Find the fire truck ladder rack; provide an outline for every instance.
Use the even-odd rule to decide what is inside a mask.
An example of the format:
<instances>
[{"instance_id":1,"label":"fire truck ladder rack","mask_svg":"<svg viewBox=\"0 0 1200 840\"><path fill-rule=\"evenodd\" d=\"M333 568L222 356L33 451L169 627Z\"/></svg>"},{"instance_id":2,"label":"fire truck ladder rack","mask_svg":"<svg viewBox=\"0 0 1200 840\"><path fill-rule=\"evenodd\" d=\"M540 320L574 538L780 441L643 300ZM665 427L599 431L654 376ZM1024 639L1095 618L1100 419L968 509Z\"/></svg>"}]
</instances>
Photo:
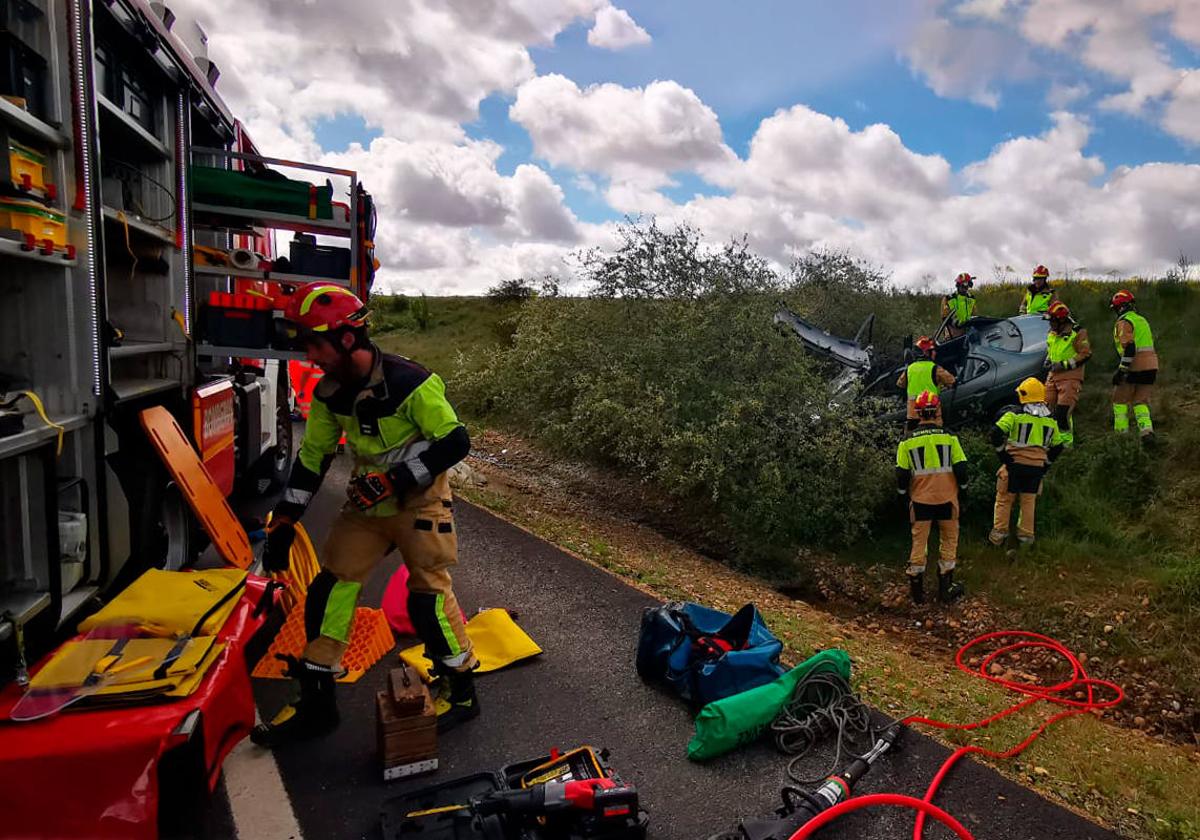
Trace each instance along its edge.
<instances>
[{"instance_id":1,"label":"fire truck ladder rack","mask_svg":"<svg viewBox=\"0 0 1200 840\"><path fill-rule=\"evenodd\" d=\"M193 202L191 207L194 227L254 235L264 230L279 230L350 239L350 269L348 278L331 278L265 270L206 265L194 256L192 271L195 278L219 282L223 279L231 289L234 278L283 283L298 283L319 280L340 285L351 285L359 270L360 240L357 197L358 177L355 171L214 148L193 147L193 157L242 162L263 167L272 166L313 173L318 176L333 175L348 182L349 209L348 218L337 218L339 207L334 205L334 219L318 219L257 209ZM303 359L303 352L266 348L217 346L201 340L196 346L197 356L217 358Z\"/></svg>"}]
</instances>

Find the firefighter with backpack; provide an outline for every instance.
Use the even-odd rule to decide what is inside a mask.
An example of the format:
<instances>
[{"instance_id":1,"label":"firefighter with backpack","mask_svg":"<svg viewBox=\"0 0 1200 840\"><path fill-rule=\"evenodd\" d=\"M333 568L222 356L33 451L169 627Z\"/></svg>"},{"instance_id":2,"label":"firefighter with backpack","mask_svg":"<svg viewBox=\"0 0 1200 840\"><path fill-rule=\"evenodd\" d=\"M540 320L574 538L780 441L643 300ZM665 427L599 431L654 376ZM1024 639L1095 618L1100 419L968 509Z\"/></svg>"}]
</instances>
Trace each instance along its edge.
<instances>
[{"instance_id":1,"label":"firefighter with backpack","mask_svg":"<svg viewBox=\"0 0 1200 840\"><path fill-rule=\"evenodd\" d=\"M1010 406L998 420L992 431L991 439L1002 463L998 471L993 526L988 538L993 545L1001 546L1008 540L1013 503L1019 499L1018 541L1021 546L1031 546L1035 539L1036 502L1044 476L1050 465L1062 452L1064 445L1063 436L1046 403L1045 385L1039 380L1030 376L1017 387L1020 406Z\"/></svg>"},{"instance_id":2,"label":"firefighter with backpack","mask_svg":"<svg viewBox=\"0 0 1200 840\"><path fill-rule=\"evenodd\" d=\"M898 445L896 464L897 491L908 503L912 542L907 572L913 603L921 604L925 602L924 581L927 562L929 536L936 521L939 533L938 596L941 603L950 603L965 594L962 584L954 581L959 533L959 492L967 486L966 457L957 436L940 428L940 400L938 395L927 390L917 396L915 403L919 426Z\"/></svg>"}]
</instances>

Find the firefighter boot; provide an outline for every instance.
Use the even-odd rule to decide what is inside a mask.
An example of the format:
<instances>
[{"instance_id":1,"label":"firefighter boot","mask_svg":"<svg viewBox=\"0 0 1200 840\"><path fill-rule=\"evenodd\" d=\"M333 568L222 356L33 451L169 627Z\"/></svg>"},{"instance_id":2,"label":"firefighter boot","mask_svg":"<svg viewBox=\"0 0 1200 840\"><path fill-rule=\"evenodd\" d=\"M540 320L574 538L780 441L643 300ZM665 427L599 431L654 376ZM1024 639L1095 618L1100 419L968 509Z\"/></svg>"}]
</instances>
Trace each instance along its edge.
<instances>
[{"instance_id":1,"label":"firefighter boot","mask_svg":"<svg viewBox=\"0 0 1200 840\"><path fill-rule=\"evenodd\" d=\"M924 579L924 575L909 575L911 597L914 604L925 604Z\"/></svg>"},{"instance_id":2,"label":"firefighter boot","mask_svg":"<svg viewBox=\"0 0 1200 840\"><path fill-rule=\"evenodd\" d=\"M296 657L282 656L289 663L285 674L295 679L298 689L298 698L284 706L269 723L257 725L251 733L251 740L260 746L272 748L325 735L337 727L340 721L335 695L336 675L333 670Z\"/></svg>"},{"instance_id":3,"label":"firefighter boot","mask_svg":"<svg viewBox=\"0 0 1200 840\"><path fill-rule=\"evenodd\" d=\"M945 572L939 572L939 600L944 604L948 604L962 597L965 593L965 589L962 583L953 581L954 573L952 570Z\"/></svg>"},{"instance_id":4,"label":"firefighter boot","mask_svg":"<svg viewBox=\"0 0 1200 840\"><path fill-rule=\"evenodd\" d=\"M474 673L470 671L461 672L447 671L442 673L438 681L438 692L434 701L437 718L437 729L440 734L480 715L480 708L474 685Z\"/></svg>"}]
</instances>

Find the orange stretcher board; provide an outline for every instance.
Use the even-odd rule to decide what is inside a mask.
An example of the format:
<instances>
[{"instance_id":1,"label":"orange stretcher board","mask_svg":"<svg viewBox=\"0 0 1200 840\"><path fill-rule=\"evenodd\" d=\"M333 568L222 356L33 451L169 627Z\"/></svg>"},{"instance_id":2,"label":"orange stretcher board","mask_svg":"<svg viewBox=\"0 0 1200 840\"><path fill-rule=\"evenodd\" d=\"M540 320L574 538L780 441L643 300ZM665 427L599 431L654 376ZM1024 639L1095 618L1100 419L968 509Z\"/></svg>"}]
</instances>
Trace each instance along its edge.
<instances>
[{"instance_id":1,"label":"orange stretcher board","mask_svg":"<svg viewBox=\"0 0 1200 840\"><path fill-rule=\"evenodd\" d=\"M140 421L157 452L223 559L230 564L246 570L252 563L254 558L247 534L238 521L227 501L172 415L163 406L154 406L140 412Z\"/></svg>"}]
</instances>

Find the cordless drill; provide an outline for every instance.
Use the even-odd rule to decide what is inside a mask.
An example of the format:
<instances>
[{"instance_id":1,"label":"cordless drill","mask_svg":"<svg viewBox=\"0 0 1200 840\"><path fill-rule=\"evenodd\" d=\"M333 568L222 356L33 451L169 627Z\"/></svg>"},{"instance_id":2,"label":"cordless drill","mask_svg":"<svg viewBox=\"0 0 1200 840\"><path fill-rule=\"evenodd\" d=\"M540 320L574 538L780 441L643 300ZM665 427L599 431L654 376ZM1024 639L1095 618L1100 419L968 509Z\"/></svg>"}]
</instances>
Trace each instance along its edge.
<instances>
[{"instance_id":1,"label":"cordless drill","mask_svg":"<svg viewBox=\"0 0 1200 840\"><path fill-rule=\"evenodd\" d=\"M637 791L632 786L621 784L610 778L600 778L547 783L520 790L497 791L472 801L471 810L480 817L501 814L519 818L552 817L558 813L604 820L625 819L637 813L638 807Z\"/></svg>"}]
</instances>

